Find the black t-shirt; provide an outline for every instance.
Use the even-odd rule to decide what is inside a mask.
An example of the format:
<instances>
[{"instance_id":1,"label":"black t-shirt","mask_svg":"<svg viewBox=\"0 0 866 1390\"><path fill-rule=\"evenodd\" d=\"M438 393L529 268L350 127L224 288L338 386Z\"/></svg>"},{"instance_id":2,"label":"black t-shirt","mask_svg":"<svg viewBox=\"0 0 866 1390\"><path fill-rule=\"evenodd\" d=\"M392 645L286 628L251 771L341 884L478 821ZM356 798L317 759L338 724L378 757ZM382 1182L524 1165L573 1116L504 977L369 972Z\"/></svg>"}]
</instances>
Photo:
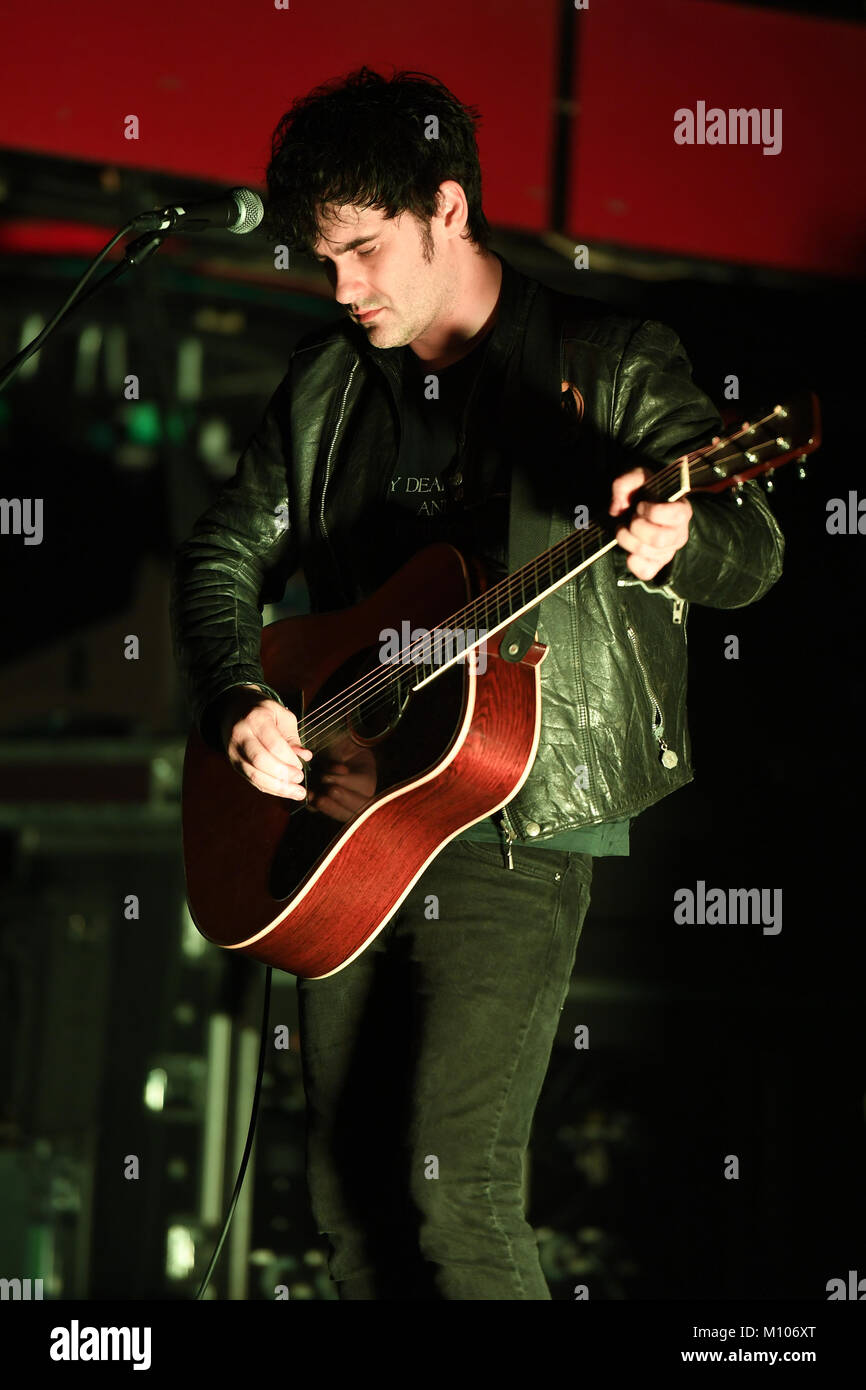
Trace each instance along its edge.
<instances>
[{"instance_id":1,"label":"black t-shirt","mask_svg":"<svg viewBox=\"0 0 866 1390\"><path fill-rule=\"evenodd\" d=\"M458 436L467 402L487 345L486 338L465 357L447 367L434 371L409 348L403 350L403 403L400 452L389 490L389 499L420 517L447 517L462 509L459 486L448 486L447 476L456 460Z\"/></svg>"},{"instance_id":2,"label":"black t-shirt","mask_svg":"<svg viewBox=\"0 0 866 1390\"><path fill-rule=\"evenodd\" d=\"M403 558L426 545L445 540L466 553L483 557L493 580L506 574L507 544L508 490L504 472L500 472L487 492L470 489L473 500L469 502L462 469L474 465L464 457L458 464L464 418L489 343L489 333L468 355L449 366L434 371L408 347L403 349L403 373L400 450L387 490L389 525L393 522L394 539Z\"/></svg>"}]
</instances>

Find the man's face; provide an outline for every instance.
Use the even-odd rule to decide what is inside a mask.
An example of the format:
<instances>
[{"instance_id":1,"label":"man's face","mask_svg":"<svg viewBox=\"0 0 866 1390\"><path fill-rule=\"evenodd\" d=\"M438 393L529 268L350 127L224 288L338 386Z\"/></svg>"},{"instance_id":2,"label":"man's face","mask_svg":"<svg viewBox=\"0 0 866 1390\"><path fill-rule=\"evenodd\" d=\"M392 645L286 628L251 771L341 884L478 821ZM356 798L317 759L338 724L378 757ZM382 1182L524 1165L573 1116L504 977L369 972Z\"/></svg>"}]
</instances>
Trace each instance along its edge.
<instances>
[{"instance_id":1,"label":"man's face","mask_svg":"<svg viewBox=\"0 0 866 1390\"><path fill-rule=\"evenodd\" d=\"M422 336L447 315L457 298L457 275L452 259L448 254L451 243L443 236L439 218L432 218L429 232L407 211L390 220L379 210L361 209L352 205L337 209L330 208L321 222L321 234L312 251L323 265L337 299L361 325L375 347L389 348L407 345ZM369 310L378 310L366 321L363 316Z\"/></svg>"}]
</instances>

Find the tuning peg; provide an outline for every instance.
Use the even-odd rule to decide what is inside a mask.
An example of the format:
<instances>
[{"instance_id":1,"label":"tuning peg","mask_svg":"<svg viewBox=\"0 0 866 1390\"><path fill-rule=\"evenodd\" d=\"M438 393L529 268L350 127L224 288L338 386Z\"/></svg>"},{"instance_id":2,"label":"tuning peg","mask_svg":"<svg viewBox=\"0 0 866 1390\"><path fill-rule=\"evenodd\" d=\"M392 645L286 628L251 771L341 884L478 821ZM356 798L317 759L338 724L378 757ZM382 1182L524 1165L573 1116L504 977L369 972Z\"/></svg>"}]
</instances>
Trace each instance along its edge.
<instances>
[{"instance_id":1,"label":"tuning peg","mask_svg":"<svg viewBox=\"0 0 866 1390\"><path fill-rule=\"evenodd\" d=\"M764 476L764 485L766 493L772 493L774 490L774 486L773 475L775 470L770 468Z\"/></svg>"},{"instance_id":2,"label":"tuning peg","mask_svg":"<svg viewBox=\"0 0 866 1390\"><path fill-rule=\"evenodd\" d=\"M797 475L800 480L806 479L807 473L805 462L807 455L801 455L798 459Z\"/></svg>"},{"instance_id":3,"label":"tuning peg","mask_svg":"<svg viewBox=\"0 0 866 1390\"><path fill-rule=\"evenodd\" d=\"M734 496L735 504L741 507L743 504L743 495L744 485L742 481L736 484L734 491Z\"/></svg>"}]
</instances>

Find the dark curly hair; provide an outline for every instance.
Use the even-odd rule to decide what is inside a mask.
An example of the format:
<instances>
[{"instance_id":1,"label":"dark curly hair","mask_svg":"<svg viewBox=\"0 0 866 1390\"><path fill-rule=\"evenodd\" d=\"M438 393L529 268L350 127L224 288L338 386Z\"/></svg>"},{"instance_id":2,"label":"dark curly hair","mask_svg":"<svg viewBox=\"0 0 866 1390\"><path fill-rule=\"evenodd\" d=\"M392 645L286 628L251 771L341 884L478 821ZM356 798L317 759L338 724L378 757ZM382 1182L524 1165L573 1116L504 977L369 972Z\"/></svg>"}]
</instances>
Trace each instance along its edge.
<instances>
[{"instance_id":1,"label":"dark curly hair","mask_svg":"<svg viewBox=\"0 0 866 1390\"><path fill-rule=\"evenodd\" d=\"M490 229L481 204L481 172L474 126L481 120L477 109L463 105L439 80L424 73L399 71L390 80L364 66L344 77L332 79L295 101L279 122L272 137L272 156L267 169L268 223L272 235L291 249L309 251L321 235L319 221L323 207L350 205L381 210L390 218L408 210L423 224L425 245L429 245L429 223L437 208L437 190L444 179L459 182L468 202L468 219L464 236L483 250L488 248ZM428 138L430 116L438 118L438 138Z\"/></svg>"}]
</instances>

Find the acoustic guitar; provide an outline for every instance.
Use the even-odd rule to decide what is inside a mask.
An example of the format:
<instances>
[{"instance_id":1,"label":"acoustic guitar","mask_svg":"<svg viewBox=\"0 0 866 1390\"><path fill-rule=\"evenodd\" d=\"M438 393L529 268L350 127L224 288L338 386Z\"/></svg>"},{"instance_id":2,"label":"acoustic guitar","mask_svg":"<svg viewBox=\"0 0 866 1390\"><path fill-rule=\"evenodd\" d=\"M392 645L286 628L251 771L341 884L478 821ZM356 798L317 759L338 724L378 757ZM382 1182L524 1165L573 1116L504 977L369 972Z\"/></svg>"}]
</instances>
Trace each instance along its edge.
<instances>
[{"instance_id":1,"label":"acoustic guitar","mask_svg":"<svg viewBox=\"0 0 866 1390\"><path fill-rule=\"evenodd\" d=\"M612 549L620 519L607 518L578 529L499 583L487 587L478 563L442 542L419 552L374 594L346 611L286 618L262 628L261 659L265 680L298 716L300 744L315 754L304 770L308 790L317 788L321 768L346 759L366 777L370 795L361 809L342 822L297 801L263 793L247 782L193 729L187 744L183 782L183 844L188 902L196 927L209 941L301 977L317 979L336 973L358 956L386 924L435 855L461 831L507 805L528 776L536 754L541 720L540 665L548 647L534 640L520 660L506 660L500 645L510 624ZM736 486L813 452L820 444L819 404L813 393L806 392L652 474L639 495L662 501Z\"/></svg>"}]
</instances>

